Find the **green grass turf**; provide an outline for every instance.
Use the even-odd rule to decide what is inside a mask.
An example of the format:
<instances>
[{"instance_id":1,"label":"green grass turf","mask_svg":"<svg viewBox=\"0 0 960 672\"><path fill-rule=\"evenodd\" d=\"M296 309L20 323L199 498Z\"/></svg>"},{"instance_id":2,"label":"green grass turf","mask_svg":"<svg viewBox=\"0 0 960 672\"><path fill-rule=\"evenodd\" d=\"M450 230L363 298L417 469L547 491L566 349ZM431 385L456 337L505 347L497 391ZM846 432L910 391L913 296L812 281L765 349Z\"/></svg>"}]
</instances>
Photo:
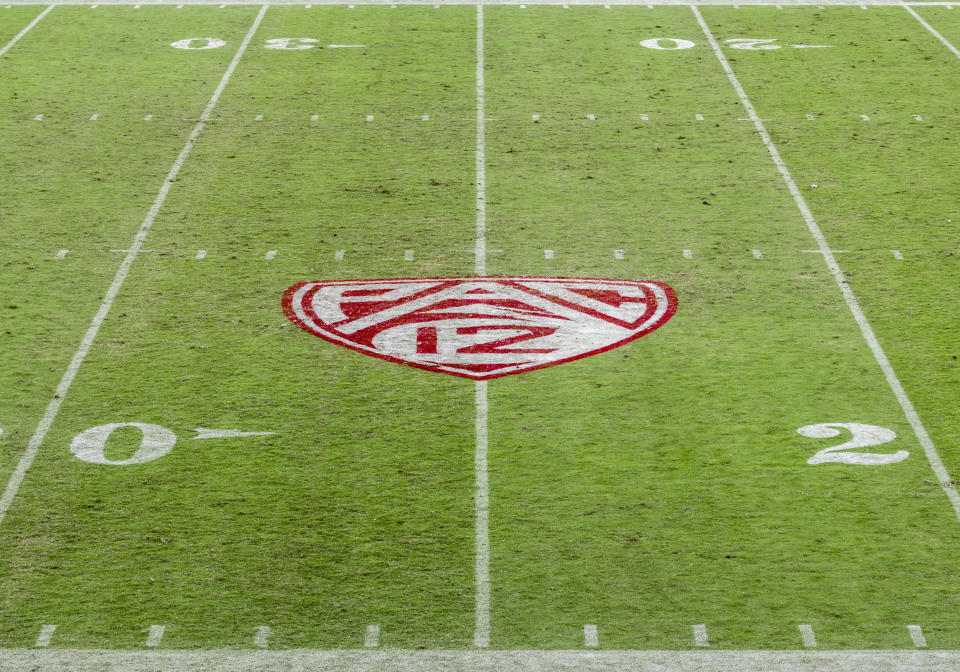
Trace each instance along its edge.
<instances>
[{"instance_id":1,"label":"green grass turf","mask_svg":"<svg viewBox=\"0 0 960 672\"><path fill-rule=\"evenodd\" d=\"M140 256L0 532L7 550L0 571L0 646L30 646L43 623L57 623L56 646L127 648L142 646L149 624L167 623L164 647L249 646L256 626L271 625L273 647L360 647L365 624L379 623L384 647L468 647L473 637L473 383L375 360L313 338L285 320L278 305L283 289L300 280L472 274L474 222L474 7L271 7L175 186ZM670 282L680 297L679 313L662 329L620 350L489 383L493 647L578 648L584 623L596 623L605 648L692 647L689 625L706 622L716 648L797 648L797 623L812 623L822 648L907 648L906 624L921 623L932 648L957 648L955 554L960 527L819 254L787 190L688 8L489 7L486 11L488 273L655 279ZM24 304L3 317L13 363L1 370L3 442L8 471L22 449L120 260L106 250L126 247L257 8L58 8L1 62L3 101L14 86L30 95L0 107L0 140L18 143L0 166L4 303ZM950 228L922 225L949 208L955 172L935 155L953 133L959 63L902 9L704 8L717 38L752 37L837 45L830 50L725 51L801 185L823 183L809 199L841 261L950 466L950 368L928 365L949 355L948 312L937 305L956 291L955 272L944 267ZM110 467L79 462L68 452L72 436L94 425L123 420L164 424L179 436L172 453L146 465ZM899 439L878 451L911 450L908 461L882 468L805 464L812 453L841 441L805 439L795 429L816 422L864 422L894 429ZM264 39L305 36L364 49L267 50ZM193 441L194 427L277 431L273 437ZM228 40L224 49L180 52L169 41L204 35ZM650 37L680 37L698 44L690 50L656 51L637 46ZM125 429L110 440L111 457L134 451L139 435ZM900 216L872 218L861 206L866 195ZM114 61L83 47L98 35ZM909 308L918 315L910 332L897 317ZM62 60L40 59L56 45Z\"/></svg>"}]
</instances>

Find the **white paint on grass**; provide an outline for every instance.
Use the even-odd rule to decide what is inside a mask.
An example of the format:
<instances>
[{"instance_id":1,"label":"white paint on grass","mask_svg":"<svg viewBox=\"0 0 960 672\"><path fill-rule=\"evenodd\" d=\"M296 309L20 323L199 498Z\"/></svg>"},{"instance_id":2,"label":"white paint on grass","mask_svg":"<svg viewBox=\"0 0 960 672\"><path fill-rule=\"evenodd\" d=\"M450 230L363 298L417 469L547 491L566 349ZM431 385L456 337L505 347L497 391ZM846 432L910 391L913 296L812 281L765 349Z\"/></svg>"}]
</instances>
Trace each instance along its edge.
<instances>
[{"instance_id":1,"label":"white paint on grass","mask_svg":"<svg viewBox=\"0 0 960 672\"><path fill-rule=\"evenodd\" d=\"M195 258L199 260L205 258L207 253L207 251L203 249L201 249L197 251Z\"/></svg>"},{"instance_id":2,"label":"white paint on grass","mask_svg":"<svg viewBox=\"0 0 960 672\"><path fill-rule=\"evenodd\" d=\"M699 121L703 121L704 119L704 118L703 114L696 114L695 117L695 119Z\"/></svg>"},{"instance_id":3,"label":"white paint on grass","mask_svg":"<svg viewBox=\"0 0 960 672\"><path fill-rule=\"evenodd\" d=\"M429 121L430 117L430 115L428 114L424 114L422 115L421 116L421 121Z\"/></svg>"},{"instance_id":4,"label":"white paint on grass","mask_svg":"<svg viewBox=\"0 0 960 672\"><path fill-rule=\"evenodd\" d=\"M132 422L108 423L94 427L77 434L71 443L70 449L74 456L83 461L94 464L118 466L147 463L168 454L176 444L176 435L167 428L153 424ZM128 459L114 460L105 457L106 444L113 432L124 427L135 427L141 431L141 441L136 451Z\"/></svg>"},{"instance_id":5,"label":"white paint on grass","mask_svg":"<svg viewBox=\"0 0 960 672\"><path fill-rule=\"evenodd\" d=\"M754 258L757 259L761 259L764 257L763 256L762 252L758 249L752 249L751 252Z\"/></svg>"},{"instance_id":6,"label":"white paint on grass","mask_svg":"<svg viewBox=\"0 0 960 672\"><path fill-rule=\"evenodd\" d=\"M554 258L554 251L551 249L544 249L543 251L544 257L546 260L550 260Z\"/></svg>"},{"instance_id":7,"label":"white paint on grass","mask_svg":"<svg viewBox=\"0 0 960 672\"><path fill-rule=\"evenodd\" d=\"M375 648L379 646L379 641L380 629L379 625L370 624L366 626L364 641L364 646L367 648Z\"/></svg>"},{"instance_id":8,"label":"white paint on grass","mask_svg":"<svg viewBox=\"0 0 960 672\"><path fill-rule=\"evenodd\" d=\"M255 121L261 121L264 119L264 115L263 114L259 114L255 116Z\"/></svg>"},{"instance_id":9,"label":"white paint on grass","mask_svg":"<svg viewBox=\"0 0 960 672\"><path fill-rule=\"evenodd\" d=\"M477 26L475 55L476 65L475 83L476 103L476 142L475 157L476 191L475 209L476 213L475 230L475 272L477 276L486 276L486 196L485 173L485 92L484 69L484 23L483 4L477 4L476 21Z\"/></svg>"},{"instance_id":10,"label":"white paint on grass","mask_svg":"<svg viewBox=\"0 0 960 672\"><path fill-rule=\"evenodd\" d=\"M930 466L953 507L956 517L960 521L960 495L925 427L888 359L859 303L851 289L810 209L762 122L696 6L691 6L693 11L716 56L744 106L754 120L754 125L793 198L810 232L823 254L825 261L879 366L925 453Z\"/></svg>"},{"instance_id":11,"label":"white paint on grass","mask_svg":"<svg viewBox=\"0 0 960 672\"><path fill-rule=\"evenodd\" d=\"M892 250L892 254L895 260L903 260L904 258L902 253L898 250Z\"/></svg>"},{"instance_id":12,"label":"white paint on grass","mask_svg":"<svg viewBox=\"0 0 960 672\"><path fill-rule=\"evenodd\" d=\"M584 645L592 648L599 647L599 639L597 626L592 624L583 625Z\"/></svg>"},{"instance_id":13,"label":"white paint on grass","mask_svg":"<svg viewBox=\"0 0 960 672\"><path fill-rule=\"evenodd\" d=\"M814 115L810 114L806 114L806 119L809 120L815 120L815 119Z\"/></svg>"},{"instance_id":14,"label":"white paint on grass","mask_svg":"<svg viewBox=\"0 0 960 672\"><path fill-rule=\"evenodd\" d=\"M870 119L871 118L867 115L863 114L860 115L861 120L865 121L869 121Z\"/></svg>"},{"instance_id":15,"label":"white paint on grass","mask_svg":"<svg viewBox=\"0 0 960 672\"><path fill-rule=\"evenodd\" d=\"M69 251L70 250L64 249L62 249L58 251L56 255L56 259L64 259L67 255Z\"/></svg>"},{"instance_id":16,"label":"white paint on grass","mask_svg":"<svg viewBox=\"0 0 960 672\"><path fill-rule=\"evenodd\" d=\"M153 116L152 114L148 114L144 116L144 121L148 121L152 120Z\"/></svg>"},{"instance_id":17,"label":"white paint on grass","mask_svg":"<svg viewBox=\"0 0 960 672\"><path fill-rule=\"evenodd\" d=\"M165 625L150 625L149 631L145 646L150 647L158 647L161 641L165 630Z\"/></svg>"},{"instance_id":18,"label":"white paint on grass","mask_svg":"<svg viewBox=\"0 0 960 672\"><path fill-rule=\"evenodd\" d=\"M4 519L58 412L108 313L149 233L150 229L181 169L204 127L267 10L267 5L263 5L184 146L165 178L156 198L140 226L131 248L122 262L99 308L57 387L38 425L8 482L0 501L0 524Z\"/></svg>"},{"instance_id":19,"label":"white paint on grass","mask_svg":"<svg viewBox=\"0 0 960 672\"><path fill-rule=\"evenodd\" d=\"M709 647L709 641L706 626L703 624L691 625L693 633L695 646L700 647Z\"/></svg>"},{"instance_id":20,"label":"white paint on grass","mask_svg":"<svg viewBox=\"0 0 960 672\"><path fill-rule=\"evenodd\" d=\"M319 115L317 114L315 114L311 116L311 121L318 121L319 119Z\"/></svg>"},{"instance_id":21,"label":"white paint on grass","mask_svg":"<svg viewBox=\"0 0 960 672\"><path fill-rule=\"evenodd\" d=\"M365 120L365 121L370 122L372 122L374 119L374 115L366 115Z\"/></svg>"},{"instance_id":22,"label":"white paint on grass","mask_svg":"<svg viewBox=\"0 0 960 672\"><path fill-rule=\"evenodd\" d=\"M692 259L693 255L692 250L687 249L683 249L682 254L683 257L687 259Z\"/></svg>"},{"instance_id":23,"label":"white paint on grass","mask_svg":"<svg viewBox=\"0 0 960 672\"><path fill-rule=\"evenodd\" d=\"M941 34L937 31L914 10L913 8L906 4L902 3L902 6L933 35L953 53L958 58L960 58L960 50L952 44Z\"/></svg>"},{"instance_id":24,"label":"white paint on grass","mask_svg":"<svg viewBox=\"0 0 960 672\"><path fill-rule=\"evenodd\" d=\"M191 50L204 50L221 48L227 44L224 40L218 38L202 37L190 38L183 39L170 43L170 46L180 49ZM196 41L197 45L194 44Z\"/></svg>"},{"instance_id":25,"label":"white paint on grass","mask_svg":"<svg viewBox=\"0 0 960 672\"><path fill-rule=\"evenodd\" d=\"M410 249L404 251L404 260L407 261L413 261L414 259L414 250Z\"/></svg>"},{"instance_id":26,"label":"white paint on grass","mask_svg":"<svg viewBox=\"0 0 960 672\"><path fill-rule=\"evenodd\" d=\"M99 114L95 113L88 119L91 121L95 121L99 118Z\"/></svg>"},{"instance_id":27,"label":"white paint on grass","mask_svg":"<svg viewBox=\"0 0 960 672\"><path fill-rule=\"evenodd\" d=\"M268 640L271 630L270 626L257 626L255 634L253 644L255 648L265 649L268 645Z\"/></svg>"},{"instance_id":28,"label":"white paint on grass","mask_svg":"<svg viewBox=\"0 0 960 672\"><path fill-rule=\"evenodd\" d=\"M196 428L194 431L198 434L192 438L195 440L201 439L222 438L231 438L255 436L270 436L275 434L275 432L257 431L242 431L237 429L227 430L219 430L203 428Z\"/></svg>"},{"instance_id":29,"label":"white paint on grass","mask_svg":"<svg viewBox=\"0 0 960 672\"><path fill-rule=\"evenodd\" d=\"M921 626L917 625L908 625L907 628L914 646L918 648L927 648L927 643L924 635Z\"/></svg>"},{"instance_id":30,"label":"white paint on grass","mask_svg":"<svg viewBox=\"0 0 960 672\"><path fill-rule=\"evenodd\" d=\"M343 250L336 250L334 253L334 259L337 261L341 261L344 259L345 251Z\"/></svg>"},{"instance_id":31,"label":"white paint on grass","mask_svg":"<svg viewBox=\"0 0 960 672\"><path fill-rule=\"evenodd\" d=\"M39 648L46 647L50 645L53 635L56 629L56 625L43 625L34 645Z\"/></svg>"},{"instance_id":32,"label":"white paint on grass","mask_svg":"<svg viewBox=\"0 0 960 672\"><path fill-rule=\"evenodd\" d=\"M806 624L798 626L801 636L802 643L805 648L816 648L817 644L813 630L811 625Z\"/></svg>"},{"instance_id":33,"label":"white paint on grass","mask_svg":"<svg viewBox=\"0 0 960 672\"><path fill-rule=\"evenodd\" d=\"M535 122L540 120L540 115L538 114L532 114L532 120L535 121Z\"/></svg>"},{"instance_id":34,"label":"white paint on grass","mask_svg":"<svg viewBox=\"0 0 960 672\"><path fill-rule=\"evenodd\" d=\"M267 251L264 258L267 260L272 260L276 257L277 251L278 250L271 250Z\"/></svg>"},{"instance_id":35,"label":"white paint on grass","mask_svg":"<svg viewBox=\"0 0 960 672\"><path fill-rule=\"evenodd\" d=\"M921 115L913 115L913 118L917 121L922 121L923 119Z\"/></svg>"},{"instance_id":36,"label":"white paint on grass","mask_svg":"<svg viewBox=\"0 0 960 672\"><path fill-rule=\"evenodd\" d=\"M591 121L595 121L596 120L596 116L593 114L588 114L587 113L586 118Z\"/></svg>"},{"instance_id":37,"label":"white paint on grass","mask_svg":"<svg viewBox=\"0 0 960 672\"><path fill-rule=\"evenodd\" d=\"M614 251L613 249L614 258L618 260L623 260L625 257L624 250L620 249L615 249Z\"/></svg>"},{"instance_id":38,"label":"white paint on grass","mask_svg":"<svg viewBox=\"0 0 960 672\"><path fill-rule=\"evenodd\" d=\"M879 426L857 423L840 423L832 422L809 425L799 428L796 433L809 438L833 438L841 435L843 430L850 432L851 436L850 440L835 446L823 449L807 460L807 464L837 463L870 466L893 464L907 459L910 453L904 449L893 453L878 453L850 452L855 449L883 445L896 439L895 431Z\"/></svg>"},{"instance_id":39,"label":"white paint on grass","mask_svg":"<svg viewBox=\"0 0 960 672\"><path fill-rule=\"evenodd\" d=\"M37 114L34 118L35 121L42 121L44 117L45 116L41 113L42 114Z\"/></svg>"},{"instance_id":40,"label":"white paint on grass","mask_svg":"<svg viewBox=\"0 0 960 672\"><path fill-rule=\"evenodd\" d=\"M649 118L648 114L641 114L640 117L641 121L648 121L649 119Z\"/></svg>"}]
</instances>

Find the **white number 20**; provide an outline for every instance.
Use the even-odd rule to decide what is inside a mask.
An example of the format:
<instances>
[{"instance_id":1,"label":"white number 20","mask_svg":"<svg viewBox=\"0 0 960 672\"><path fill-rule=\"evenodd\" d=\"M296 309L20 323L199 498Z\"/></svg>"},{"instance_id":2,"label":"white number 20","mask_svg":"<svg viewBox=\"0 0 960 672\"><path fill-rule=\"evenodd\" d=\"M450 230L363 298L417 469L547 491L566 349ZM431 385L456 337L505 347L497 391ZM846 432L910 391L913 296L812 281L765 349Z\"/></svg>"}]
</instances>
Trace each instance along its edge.
<instances>
[{"instance_id":1,"label":"white number 20","mask_svg":"<svg viewBox=\"0 0 960 672\"><path fill-rule=\"evenodd\" d=\"M894 453L881 453L851 452L855 449L887 444L897 437L892 430L882 427L857 423L820 423L801 427L797 431L800 435L810 438L830 438L842 435L840 430L848 430L852 435L849 441L820 451L806 461L811 465L832 462L857 465L881 465L897 463L909 458L909 451L901 450Z\"/></svg>"}]
</instances>

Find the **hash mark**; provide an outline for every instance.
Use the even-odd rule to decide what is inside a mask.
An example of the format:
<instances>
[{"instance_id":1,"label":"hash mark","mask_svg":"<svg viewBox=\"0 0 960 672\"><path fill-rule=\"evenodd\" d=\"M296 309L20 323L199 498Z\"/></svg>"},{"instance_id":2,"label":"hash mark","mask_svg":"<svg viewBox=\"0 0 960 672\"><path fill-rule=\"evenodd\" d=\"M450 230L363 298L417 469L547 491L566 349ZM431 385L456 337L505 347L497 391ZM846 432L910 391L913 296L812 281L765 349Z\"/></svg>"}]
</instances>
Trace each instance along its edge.
<instances>
[{"instance_id":1,"label":"hash mark","mask_svg":"<svg viewBox=\"0 0 960 672\"><path fill-rule=\"evenodd\" d=\"M614 256L614 258L618 260L622 260L625 258L623 249L615 249L613 250Z\"/></svg>"},{"instance_id":2,"label":"hash mark","mask_svg":"<svg viewBox=\"0 0 960 672\"><path fill-rule=\"evenodd\" d=\"M593 114L588 114L587 113L586 118L591 121L595 121L596 120L596 116Z\"/></svg>"},{"instance_id":3,"label":"hash mark","mask_svg":"<svg viewBox=\"0 0 960 672\"><path fill-rule=\"evenodd\" d=\"M49 646L53 635L56 629L56 625L43 625L35 643L35 647L45 647ZM909 626L913 628L917 626Z\"/></svg>"},{"instance_id":4,"label":"hash mark","mask_svg":"<svg viewBox=\"0 0 960 672\"><path fill-rule=\"evenodd\" d=\"M70 250L64 249L60 249L56 255L57 260L58 259L64 259L67 255L69 251Z\"/></svg>"},{"instance_id":5,"label":"hash mark","mask_svg":"<svg viewBox=\"0 0 960 672\"><path fill-rule=\"evenodd\" d=\"M374 116L372 115L367 115L366 117L366 121L368 122L372 122L374 120Z\"/></svg>"},{"instance_id":6,"label":"hash mark","mask_svg":"<svg viewBox=\"0 0 960 672\"><path fill-rule=\"evenodd\" d=\"M342 261L344 258L344 250L336 250L334 254L334 257L336 261Z\"/></svg>"},{"instance_id":7,"label":"hash mark","mask_svg":"<svg viewBox=\"0 0 960 672\"><path fill-rule=\"evenodd\" d=\"M817 645L812 626L807 624L808 625L799 625L798 628L801 634L803 646L807 648L816 648Z\"/></svg>"},{"instance_id":8,"label":"hash mark","mask_svg":"<svg viewBox=\"0 0 960 672\"><path fill-rule=\"evenodd\" d=\"M700 624L691 626L693 631L695 645L699 647L708 647L709 645L706 627L704 624Z\"/></svg>"},{"instance_id":9,"label":"hash mark","mask_svg":"<svg viewBox=\"0 0 960 672\"><path fill-rule=\"evenodd\" d=\"M551 249L544 249L544 257L545 259L550 260L554 258L554 251Z\"/></svg>"},{"instance_id":10,"label":"hash mark","mask_svg":"<svg viewBox=\"0 0 960 672\"><path fill-rule=\"evenodd\" d=\"M701 114L696 114L695 116L696 120L701 121L705 120L704 119L704 116Z\"/></svg>"},{"instance_id":11,"label":"hash mark","mask_svg":"<svg viewBox=\"0 0 960 672\"><path fill-rule=\"evenodd\" d=\"M809 120L815 120L815 119L814 115L810 114L806 114L806 119Z\"/></svg>"},{"instance_id":12,"label":"hash mark","mask_svg":"<svg viewBox=\"0 0 960 672\"><path fill-rule=\"evenodd\" d=\"M269 626L258 626L254 638L254 646L258 648L267 648L267 642L271 629Z\"/></svg>"},{"instance_id":13,"label":"hash mark","mask_svg":"<svg viewBox=\"0 0 960 672\"><path fill-rule=\"evenodd\" d=\"M869 121L870 119L869 115L861 114L860 117L863 121Z\"/></svg>"},{"instance_id":14,"label":"hash mark","mask_svg":"<svg viewBox=\"0 0 960 672\"><path fill-rule=\"evenodd\" d=\"M917 121L921 121L923 120L921 116L919 115L914 115L914 119Z\"/></svg>"},{"instance_id":15,"label":"hash mark","mask_svg":"<svg viewBox=\"0 0 960 672\"><path fill-rule=\"evenodd\" d=\"M535 123L536 122L540 120L540 115L538 114L532 114L532 119Z\"/></svg>"},{"instance_id":16,"label":"hash mark","mask_svg":"<svg viewBox=\"0 0 960 672\"><path fill-rule=\"evenodd\" d=\"M755 259L762 259L763 257L761 250L756 249L751 250L751 251Z\"/></svg>"},{"instance_id":17,"label":"hash mark","mask_svg":"<svg viewBox=\"0 0 960 672\"><path fill-rule=\"evenodd\" d=\"M165 630L165 625L151 625L149 631L145 646L150 647L157 647L160 643Z\"/></svg>"},{"instance_id":18,"label":"hash mark","mask_svg":"<svg viewBox=\"0 0 960 672\"><path fill-rule=\"evenodd\" d=\"M898 250L892 250L892 254L895 260L903 260L904 258L902 253Z\"/></svg>"},{"instance_id":19,"label":"hash mark","mask_svg":"<svg viewBox=\"0 0 960 672\"><path fill-rule=\"evenodd\" d=\"M43 114L39 114L34 117L35 122L36 121L42 121L44 117L44 115Z\"/></svg>"},{"instance_id":20,"label":"hash mark","mask_svg":"<svg viewBox=\"0 0 960 672\"><path fill-rule=\"evenodd\" d=\"M583 625L584 639L584 645L587 647L598 647L599 643L597 625Z\"/></svg>"},{"instance_id":21,"label":"hash mark","mask_svg":"<svg viewBox=\"0 0 960 672\"><path fill-rule=\"evenodd\" d=\"M319 117L319 115L315 114L311 116L311 120L314 121L318 121Z\"/></svg>"},{"instance_id":22,"label":"hash mark","mask_svg":"<svg viewBox=\"0 0 960 672\"><path fill-rule=\"evenodd\" d=\"M404 257L405 261L413 261L414 259L414 250L410 249L404 251Z\"/></svg>"},{"instance_id":23,"label":"hash mark","mask_svg":"<svg viewBox=\"0 0 960 672\"><path fill-rule=\"evenodd\" d=\"M263 114L259 114L255 116L255 121L262 121L264 117L264 115Z\"/></svg>"},{"instance_id":24,"label":"hash mark","mask_svg":"<svg viewBox=\"0 0 960 672\"><path fill-rule=\"evenodd\" d=\"M203 249L197 251L195 258L199 260L205 258L207 253L207 251Z\"/></svg>"},{"instance_id":25,"label":"hash mark","mask_svg":"<svg viewBox=\"0 0 960 672\"><path fill-rule=\"evenodd\" d=\"M687 259L692 259L693 255L692 251L688 249L684 249L682 252L682 256Z\"/></svg>"},{"instance_id":26,"label":"hash mark","mask_svg":"<svg viewBox=\"0 0 960 672\"><path fill-rule=\"evenodd\" d=\"M91 121L95 121L98 119L99 115L98 113L94 113L89 119Z\"/></svg>"},{"instance_id":27,"label":"hash mark","mask_svg":"<svg viewBox=\"0 0 960 672\"><path fill-rule=\"evenodd\" d=\"M927 648L927 643L925 637L922 632L921 626L917 625L908 625L907 627L915 647L920 648Z\"/></svg>"},{"instance_id":28,"label":"hash mark","mask_svg":"<svg viewBox=\"0 0 960 672\"><path fill-rule=\"evenodd\" d=\"M278 250L269 250L265 255L265 259L268 260L272 260L276 257L277 251Z\"/></svg>"},{"instance_id":29,"label":"hash mark","mask_svg":"<svg viewBox=\"0 0 960 672\"><path fill-rule=\"evenodd\" d=\"M378 625L367 625L365 631L364 646L367 648L375 648L379 646L379 639L380 629Z\"/></svg>"},{"instance_id":30,"label":"hash mark","mask_svg":"<svg viewBox=\"0 0 960 672\"><path fill-rule=\"evenodd\" d=\"M144 121L150 121L153 117L153 115L152 114L148 114L144 117Z\"/></svg>"},{"instance_id":31,"label":"hash mark","mask_svg":"<svg viewBox=\"0 0 960 672\"><path fill-rule=\"evenodd\" d=\"M648 115L646 114L641 114L640 117L641 121L648 121L649 119Z\"/></svg>"},{"instance_id":32,"label":"hash mark","mask_svg":"<svg viewBox=\"0 0 960 672\"><path fill-rule=\"evenodd\" d=\"M429 121L430 117L430 115L426 114L422 115L421 116L421 121Z\"/></svg>"}]
</instances>

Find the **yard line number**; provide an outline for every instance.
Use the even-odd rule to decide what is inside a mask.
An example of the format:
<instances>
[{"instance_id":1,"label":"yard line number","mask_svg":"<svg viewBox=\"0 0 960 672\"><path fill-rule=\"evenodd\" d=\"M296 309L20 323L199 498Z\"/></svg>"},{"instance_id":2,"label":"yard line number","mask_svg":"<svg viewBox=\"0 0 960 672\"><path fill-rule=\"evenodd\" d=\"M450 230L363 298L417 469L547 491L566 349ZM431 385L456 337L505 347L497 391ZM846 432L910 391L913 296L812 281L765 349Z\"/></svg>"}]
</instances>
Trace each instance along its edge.
<instances>
[{"instance_id":1,"label":"yard line number","mask_svg":"<svg viewBox=\"0 0 960 672\"><path fill-rule=\"evenodd\" d=\"M265 40L264 48L276 50L303 50L315 48L319 42L318 39L307 37L286 37L282 38L273 38ZM171 47L187 50L204 50L221 48L227 45L226 41L219 38L207 37L196 37L182 39L169 43ZM353 44L328 44L326 48L360 48L367 45Z\"/></svg>"},{"instance_id":2,"label":"yard line number","mask_svg":"<svg viewBox=\"0 0 960 672\"><path fill-rule=\"evenodd\" d=\"M776 44L777 39L740 38L733 38L725 40L728 46L733 49L753 51L765 51L782 49L784 45ZM687 40L678 38L658 37L641 41L640 45L649 49L658 50L683 50L695 47L697 43ZM831 45L813 45L793 44L788 46L795 49L828 48Z\"/></svg>"},{"instance_id":3,"label":"yard line number","mask_svg":"<svg viewBox=\"0 0 960 672\"><path fill-rule=\"evenodd\" d=\"M901 462L909 457L909 451L902 450L892 453L852 452L856 449L882 445L893 441L896 437L895 432L887 428L873 425L854 423L821 423L800 427L797 431L801 436L820 439L840 436L846 429L851 435L850 440L835 446L823 449L807 460L808 464L838 463L856 465L883 465Z\"/></svg>"}]
</instances>

